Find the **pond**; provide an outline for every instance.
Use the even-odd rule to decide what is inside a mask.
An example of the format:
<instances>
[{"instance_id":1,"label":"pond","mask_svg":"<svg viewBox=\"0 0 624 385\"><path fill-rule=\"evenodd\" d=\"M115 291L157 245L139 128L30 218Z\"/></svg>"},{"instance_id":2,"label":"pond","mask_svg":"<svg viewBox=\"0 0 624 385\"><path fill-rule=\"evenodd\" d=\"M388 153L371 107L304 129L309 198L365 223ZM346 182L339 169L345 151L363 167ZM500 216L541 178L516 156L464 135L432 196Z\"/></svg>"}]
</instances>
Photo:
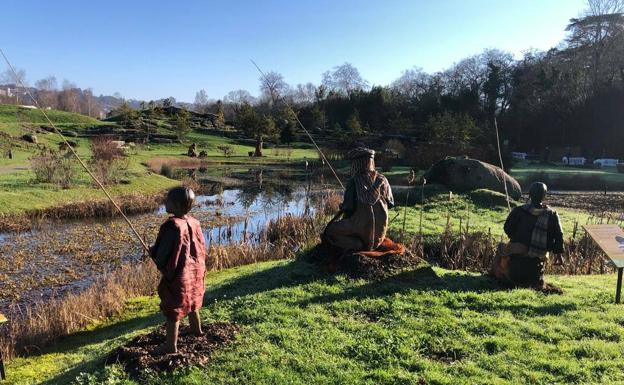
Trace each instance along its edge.
<instances>
[{"instance_id":1,"label":"pond","mask_svg":"<svg viewBox=\"0 0 624 385\"><path fill-rule=\"evenodd\" d=\"M65 221L49 221L28 232L0 234L0 311L12 302L30 302L87 286L97 277L113 270L122 264L136 262L145 257L140 245L123 220L118 218ZM312 215L330 187L305 182L300 176L280 179L280 170L260 171L243 172L248 177L244 180L240 178L233 188L224 183L206 180L203 185L209 193L198 195L191 213L202 222L207 244L224 245L241 242L258 242L268 222L287 215ZM154 212L131 216L130 219L149 245L154 242L160 224L168 217L163 206ZM179 170L181 174L189 170ZM234 171L228 175L237 175Z\"/></svg>"}]
</instances>

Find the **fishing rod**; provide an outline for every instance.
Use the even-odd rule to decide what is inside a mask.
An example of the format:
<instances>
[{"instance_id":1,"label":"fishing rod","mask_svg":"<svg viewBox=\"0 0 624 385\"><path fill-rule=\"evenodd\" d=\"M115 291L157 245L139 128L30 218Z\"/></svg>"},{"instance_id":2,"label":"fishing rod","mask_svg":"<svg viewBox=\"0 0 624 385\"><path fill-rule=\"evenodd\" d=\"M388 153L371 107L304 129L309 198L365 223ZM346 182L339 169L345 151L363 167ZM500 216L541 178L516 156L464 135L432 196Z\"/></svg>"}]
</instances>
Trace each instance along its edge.
<instances>
[{"instance_id":1,"label":"fishing rod","mask_svg":"<svg viewBox=\"0 0 624 385\"><path fill-rule=\"evenodd\" d=\"M303 130L309 138L321 156L323 161L328 165L334 176L340 185L342 189L346 189L331 164L315 141L312 136L299 119L297 114L285 98L282 98L284 103L293 115L295 118L298 124ZM264 80L268 82L268 78L265 74L252 58L250 61L256 68L264 79Z\"/></svg>"},{"instance_id":2,"label":"fishing rod","mask_svg":"<svg viewBox=\"0 0 624 385\"><path fill-rule=\"evenodd\" d=\"M92 178L124 219L138 240L145 251L149 251L149 248L134 226L118 204L115 201L98 178L91 171L86 164L80 157L64 136L48 116L44 109L41 108L38 101L24 84L22 80L18 75L15 69L2 49L0 47L0 53L9 67L18 85L22 87L33 102L38 110L41 111L46 120L68 148L91 178Z\"/></svg>"},{"instance_id":3,"label":"fishing rod","mask_svg":"<svg viewBox=\"0 0 624 385\"><path fill-rule=\"evenodd\" d=\"M507 185L507 179L505 173L502 156L501 149L499 134L499 130L496 117L494 117L494 124L495 128L497 145L498 153L500 164L501 169L503 173L504 188L508 210L511 211L511 207L509 197Z\"/></svg>"}]
</instances>

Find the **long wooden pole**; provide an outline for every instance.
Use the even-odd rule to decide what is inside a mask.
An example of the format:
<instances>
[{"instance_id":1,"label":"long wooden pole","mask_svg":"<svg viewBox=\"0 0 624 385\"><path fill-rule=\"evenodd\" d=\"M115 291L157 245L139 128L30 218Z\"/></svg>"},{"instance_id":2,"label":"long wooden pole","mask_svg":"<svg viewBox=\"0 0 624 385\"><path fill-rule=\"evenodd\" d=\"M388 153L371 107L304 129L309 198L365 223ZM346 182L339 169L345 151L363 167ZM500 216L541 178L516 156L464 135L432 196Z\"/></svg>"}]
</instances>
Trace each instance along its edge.
<instances>
[{"instance_id":1,"label":"long wooden pole","mask_svg":"<svg viewBox=\"0 0 624 385\"><path fill-rule=\"evenodd\" d=\"M51 120L48 116L44 109L41 108L37 100L30 91L24 84L21 78L17 75L16 71L2 49L0 49L0 53L9 67L19 85L24 89L35 105L35 106L43 115L47 121L54 130L56 134L60 136L64 143L88 174L95 182L118 211L129 226L143 248L149 252L149 248L136 229L129 219L107 190L102 183L92 172L70 144L65 137Z\"/></svg>"},{"instance_id":2,"label":"long wooden pole","mask_svg":"<svg viewBox=\"0 0 624 385\"><path fill-rule=\"evenodd\" d=\"M342 182L334 169L331 164L315 141L312 136L305 127L302 123L293 109L285 98L283 98L283 102L293 115L295 118L298 124L303 130L309 138L321 156L325 163L326 162L342 189L345 188ZM267 80L267 76L265 74L256 63L253 59L249 59L256 68L264 79Z\"/></svg>"}]
</instances>

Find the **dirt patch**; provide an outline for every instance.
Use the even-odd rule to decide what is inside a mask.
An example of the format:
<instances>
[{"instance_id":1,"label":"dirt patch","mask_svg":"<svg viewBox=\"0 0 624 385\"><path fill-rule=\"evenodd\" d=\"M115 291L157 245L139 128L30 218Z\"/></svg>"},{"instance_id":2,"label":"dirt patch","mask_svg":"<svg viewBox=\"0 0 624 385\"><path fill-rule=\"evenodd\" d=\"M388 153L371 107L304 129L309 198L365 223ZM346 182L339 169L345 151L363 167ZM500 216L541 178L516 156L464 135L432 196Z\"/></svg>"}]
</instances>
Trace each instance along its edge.
<instances>
[{"instance_id":1,"label":"dirt patch","mask_svg":"<svg viewBox=\"0 0 624 385\"><path fill-rule=\"evenodd\" d=\"M324 270L330 273L339 273L344 274L354 279L361 278L368 280L380 280L396 273L404 269L417 267L424 261L407 249L404 254L389 254L374 258L360 255L361 254L349 254L341 256L337 255L338 252L329 246L323 244L319 244L307 253L306 258L308 261L318 265Z\"/></svg>"},{"instance_id":2,"label":"dirt patch","mask_svg":"<svg viewBox=\"0 0 624 385\"><path fill-rule=\"evenodd\" d=\"M606 194L600 192L588 193L558 193L550 193L546 199L547 204L555 207L569 208L581 210L597 215L604 213L612 213L614 214L621 213L624 208L624 193L620 192L610 192Z\"/></svg>"},{"instance_id":3,"label":"dirt patch","mask_svg":"<svg viewBox=\"0 0 624 385\"><path fill-rule=\"evenodd\" d=\"M130 375L137 377L150 373L171 372L175 370L196 366L204 366L209 363L212 353L224 345L231 343L239 332L238 326L230 323L215 323L204 326L204 336L198 337L189 334L179 337L178 344L178 353L158 356L154 356L150 353L165 341L165 330L164 326L148 334L138 336L125 345L116 349L106 360L107 364L120 363Z\"/></svg>"}]
</instances>

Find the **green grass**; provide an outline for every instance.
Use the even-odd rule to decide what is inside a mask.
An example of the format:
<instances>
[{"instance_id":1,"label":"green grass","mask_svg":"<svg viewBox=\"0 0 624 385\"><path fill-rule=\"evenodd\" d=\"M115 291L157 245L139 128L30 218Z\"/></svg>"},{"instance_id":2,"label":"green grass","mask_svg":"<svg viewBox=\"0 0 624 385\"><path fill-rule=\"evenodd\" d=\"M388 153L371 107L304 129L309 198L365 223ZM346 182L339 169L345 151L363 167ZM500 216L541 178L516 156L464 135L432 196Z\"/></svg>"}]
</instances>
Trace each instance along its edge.
<instances>
[{"instance_id":1,"label":"green grass","mask_svg":"<svg viewBox=\"0 0 624 385\"><path fill-rule=\"evenodd\" d=\"M23 108L12 105L4 105L0 104L0 123L15 123L17 119L16 114L19 114L19 121L39 125L49 125L48 121L45 118L43 112L37 109L33 109ZM45 113L53 123L63 125L71 124L90 125L97 125L102 123L99 120L83 115L56 110L46 110Z\"/></svg>"},{"instance_id":2,"label":"green grass","mask_svg":"<svg viewBox=\"0 0 624 385\"><path fill-rule=\"evenodd\" d=\"M47 124L41 111L19 108L19 125L16 116L16 107L11 105L0 105L0 134L12 135L11 144L14 159L4 158L4 152L8 147L8 137L0 135L0 205L0 215L19 214L31 209L47 208L70 203L104 199L103 193L95 188L84 171L80 171L80 175L72 188L63 190L54 185L34 182L34 175L30 170L29 159L39 152L38 146L27 143L19 139L26 131L21 124L33 127ZM207 161L221 163L245 164L251 166L255 164L269 164L279 162L299 162L305 159L318 159L317 151L307 148L295 148L289 151L282 149L265 149L265 158L249 158L248 153L254 147L237 144L232 140L224 137L195 132L190 132L184 143L162 144L154 144L147 146L140 146L128 153L128 169L124 179L130 183L111 187L110 191L116 195L135 193L153 194L176 185L180 182L149 173L144 164L152 158L161 157L176 159L188 159L186 155L190 143L196 143L199 151L205 150L208 154ZM83 128L104 123L82 115L53 110L45 111L54 123L63 128L71 129L79 132ZM37 133L38 143L49 148L57 149L61 138L53 133ZM88 160L91 155L89 139L71 137L67 139L78 143L77 152L84 160ZM217 147L221 145L230 145L234 151L234 155L226 158Z\"/></svg>"},{"instance_id":3,"label":"green grass","mask_svg":"<svg viewBox=\"0 0 624 385\"><path fill-rule=\"evenodd\" d=\"M491 280L480 276L437 269L439 280L419 270L405 272L376 283L321 275L314 266L299 261L262 263L208 275L205 305L201 312L204 322L229 321L241 325L242 331L236 343L217 352L210 366L152 379L153 383L184 384L561 384L615 384L624 382L624 316L619 305L613 305L614 276L549 277L549 281L559 285L566 291L564 296L545 296L527 289L499 290ZM38 356L18 359L8 364L8 384L66 384L82 372L101 372L105 355L123 342L162 323L155 297L132 300L122 315L70 337ZM99 381L111 385L119 374L109 373Z\"/></svg>"},{"instance_id":4,"label":"green grass","mask_svg":"<svg viewBox=\"0 0 624 385\"><path fill-rule=\"evenodd\" d=\"M71 203L78 203L92 201L99 201L107 199L103 192L88 181L84 175L80 184L65 190L53 184L37 183L33 182L31 173L27 171L0 175L0 215L7 215L20 214L29 210L44 209ZM120 184L107 188L110 193L115 196L139 193L148 195L157 193L180 184L179 181L172 180L156 174L143 173L143 175L136 175L128 179L128 184Z\"/></svg>"},{"instance_id":5,"label":"green grass","mask_svg":"<svg viewBox=\"0 0 624 385\"><path fill-rule=\"evenodd\" d=\"M545 182L552 184L555 189L570 190L602 190L606 184L609 189L618 191L624 189L624 173L618 173L616 168L610 167L592 169L564 166L545 165L523 162L515 164L511 171L511 175L519 181L525 190L531 182L537 179L545 179Z\"/></svg>"},{"instance_id":6,"label":"green grass","mask_svg":"<svg viewBox=\"0 0 624 385\"><path fill-rule=\"evenodd\" d=\"M424 206L420 204L410 205L407 209L405 230L410 235L418 234L419 230L421 207L423 211L423 234L428 235L440 234L447 227L447 219L453 231L458 232L461 221L463 230L468 224L470 232L481 231L486 233L490 231L494 237L499 237L503 235L503 225L509 212L506 205L504 195L487 190L480 190L467 194L454 194L449 199L449 193L430 185L431 189L427 191ZM572 234L574 223L585 224L590 216L586 213L567 209L555 209L560 217L565 236ZM390 225L391 230L397 232L402 229L405 204L405 193L401 192L395 197L397 207L389 213L390 220L396 218ZM411 200L420 195L420 187L411 190Z\"/></svg>"}]
</instances>

